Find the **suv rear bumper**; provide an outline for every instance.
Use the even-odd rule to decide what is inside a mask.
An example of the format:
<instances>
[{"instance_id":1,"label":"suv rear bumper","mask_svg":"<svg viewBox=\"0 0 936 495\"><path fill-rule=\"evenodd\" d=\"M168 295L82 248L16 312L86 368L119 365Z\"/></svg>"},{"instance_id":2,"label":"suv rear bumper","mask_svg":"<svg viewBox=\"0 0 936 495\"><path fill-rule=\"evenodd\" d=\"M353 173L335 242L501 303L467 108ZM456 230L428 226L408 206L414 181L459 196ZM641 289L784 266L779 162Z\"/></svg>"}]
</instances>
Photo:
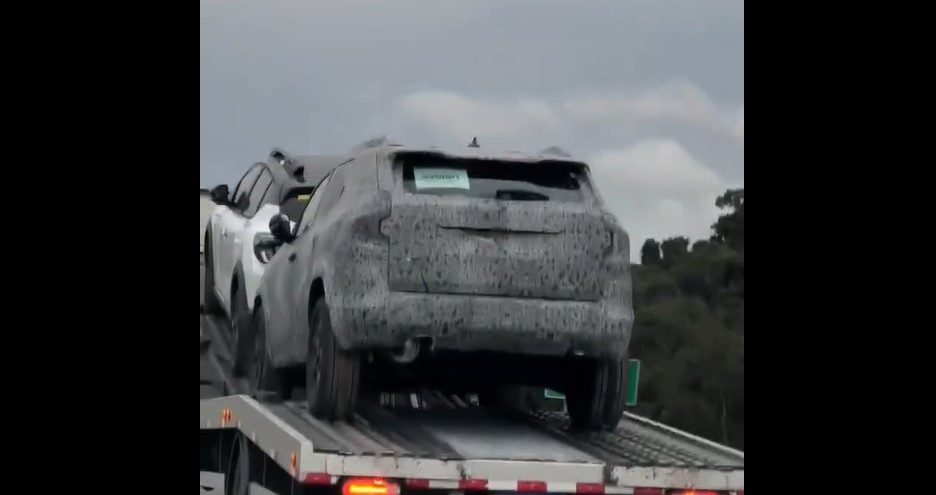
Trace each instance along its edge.
<instances>
[{"instance_id":1,"label":"suv rear bumper","mask_svg":"<svg viewBox=\"0 0 936 495\"><path fill-rule=\"evenodd\" d=\"M385 315L376 318L374 306L360 307L345 304L331 308L333 326L343 347L355 349L391 348L402 345L408 338L431 337L435 348L442 350L502 352L533 355L560 356L572 351L579 351L588 356L612 358L623 357L627 349L633 322L633 310L626 305L614 306L605 301L595 303L518 298L393 292L385 293ZM362 312L368 316L361 319Z\"/></svg>"}]
</instances>

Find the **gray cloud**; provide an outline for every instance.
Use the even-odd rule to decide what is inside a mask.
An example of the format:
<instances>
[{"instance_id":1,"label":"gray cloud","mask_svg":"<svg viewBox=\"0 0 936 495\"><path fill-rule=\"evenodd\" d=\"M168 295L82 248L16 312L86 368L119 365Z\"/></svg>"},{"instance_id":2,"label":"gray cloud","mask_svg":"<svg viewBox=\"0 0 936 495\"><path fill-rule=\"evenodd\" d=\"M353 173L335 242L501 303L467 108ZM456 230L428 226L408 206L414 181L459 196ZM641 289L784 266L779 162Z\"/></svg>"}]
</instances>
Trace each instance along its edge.
<instances>
[{"instance_id":1,"label":"gray cloud","mask_svg":"<svg viewBox=\"0 0 936 495\"><path fill-rule=\"evenodd\" d=\"M716 214L712 203L718 188L743 183L743 0L638 0L620 1L514 0L503 2L488 0L265 0L201 0L201 185L236 181L248 164L263 157L274 144L299 151L339 151L377 134L388 133L411 144L463 145L477 134L483 146L533 151L555 143L591 161L605 197L632 232L635 246L646 236L705 235Z\"/></svg>"}]
</instances>

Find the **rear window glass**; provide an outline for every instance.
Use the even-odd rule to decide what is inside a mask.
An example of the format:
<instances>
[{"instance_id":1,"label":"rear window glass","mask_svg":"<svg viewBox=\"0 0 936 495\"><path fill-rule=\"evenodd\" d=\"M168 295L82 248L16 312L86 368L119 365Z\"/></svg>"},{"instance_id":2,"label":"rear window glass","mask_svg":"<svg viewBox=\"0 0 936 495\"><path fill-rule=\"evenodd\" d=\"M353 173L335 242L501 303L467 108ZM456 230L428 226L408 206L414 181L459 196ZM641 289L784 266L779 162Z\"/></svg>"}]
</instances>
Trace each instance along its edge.
<instances>
[{"instance_id":1,"label":"rear window glass","mask_svg":"<svg viewBox=\"0 0 936 495\"><path fill-rule=\"evenodd\" d=\"M314 187L309 187L305 188L297 188L289 191L280 206L280 212L286 214L292 222L298 222L314 190Z\"/></svg>"},{"instance_id":2,"label":"rear window glass","mask_svg":"<svg viewBox=\"0 0 936 495\"><path fill-rule=\"evenodd\" d=\"M581 202L585 198L580 184L585 180L581 165L560 163L523 163L504 161L474 160L441 160L436 159L408 159L402 163L403 185L406 192L413 194L421 194L521 201L540 201Z\"/></svg>"}]
</instances>

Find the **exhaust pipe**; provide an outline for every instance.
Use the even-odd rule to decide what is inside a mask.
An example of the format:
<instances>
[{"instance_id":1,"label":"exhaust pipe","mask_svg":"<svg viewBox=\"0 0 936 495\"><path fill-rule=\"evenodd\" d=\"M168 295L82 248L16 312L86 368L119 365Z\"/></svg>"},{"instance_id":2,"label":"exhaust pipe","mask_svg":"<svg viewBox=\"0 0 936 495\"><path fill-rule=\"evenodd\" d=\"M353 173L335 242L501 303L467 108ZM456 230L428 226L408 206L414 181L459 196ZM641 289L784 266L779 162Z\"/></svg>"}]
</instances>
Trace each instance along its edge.
<instances>
[{"instance_id":1,"label":"exhaust pipe","mask_svg":"<svg viewBox=\"0 0 936 495\"><path fill-rule=\"evenodd\" d=\"M431 338L424 338L412 338L405 341L403 346L389 352L389 356L392 361L397 364L409 364L415 361L422 354L431 350L432 344Z\"/></svg>"}]
</instances>

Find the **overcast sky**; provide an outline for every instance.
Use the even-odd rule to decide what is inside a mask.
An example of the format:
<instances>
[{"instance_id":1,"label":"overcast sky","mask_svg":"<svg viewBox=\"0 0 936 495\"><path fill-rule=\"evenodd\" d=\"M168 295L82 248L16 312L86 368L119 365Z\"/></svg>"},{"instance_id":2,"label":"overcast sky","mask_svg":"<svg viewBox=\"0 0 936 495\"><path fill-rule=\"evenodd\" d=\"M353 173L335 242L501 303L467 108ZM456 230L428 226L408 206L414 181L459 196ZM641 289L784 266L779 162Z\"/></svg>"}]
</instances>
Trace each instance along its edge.
<instances>
[{"instance_id":1,"label":"overcast sky","mask_svg":"<svg viewBox=\"0 0 936 495\"><path fill-rule=\"evenodd\" d=\"M475 135L483 148L535 151L557 144L591 164L600 192L631 235L634 255L646 238L686 235L694 239L707 237L717 213L713 199L728 187L743 186L744 102L743 0L201 0L201 127L200 186L235 182L251 162L262 160L274 145L297 153L340 152L371 137L386 134L405 144L463 146Z\"/></svg>"}]
</instances>

